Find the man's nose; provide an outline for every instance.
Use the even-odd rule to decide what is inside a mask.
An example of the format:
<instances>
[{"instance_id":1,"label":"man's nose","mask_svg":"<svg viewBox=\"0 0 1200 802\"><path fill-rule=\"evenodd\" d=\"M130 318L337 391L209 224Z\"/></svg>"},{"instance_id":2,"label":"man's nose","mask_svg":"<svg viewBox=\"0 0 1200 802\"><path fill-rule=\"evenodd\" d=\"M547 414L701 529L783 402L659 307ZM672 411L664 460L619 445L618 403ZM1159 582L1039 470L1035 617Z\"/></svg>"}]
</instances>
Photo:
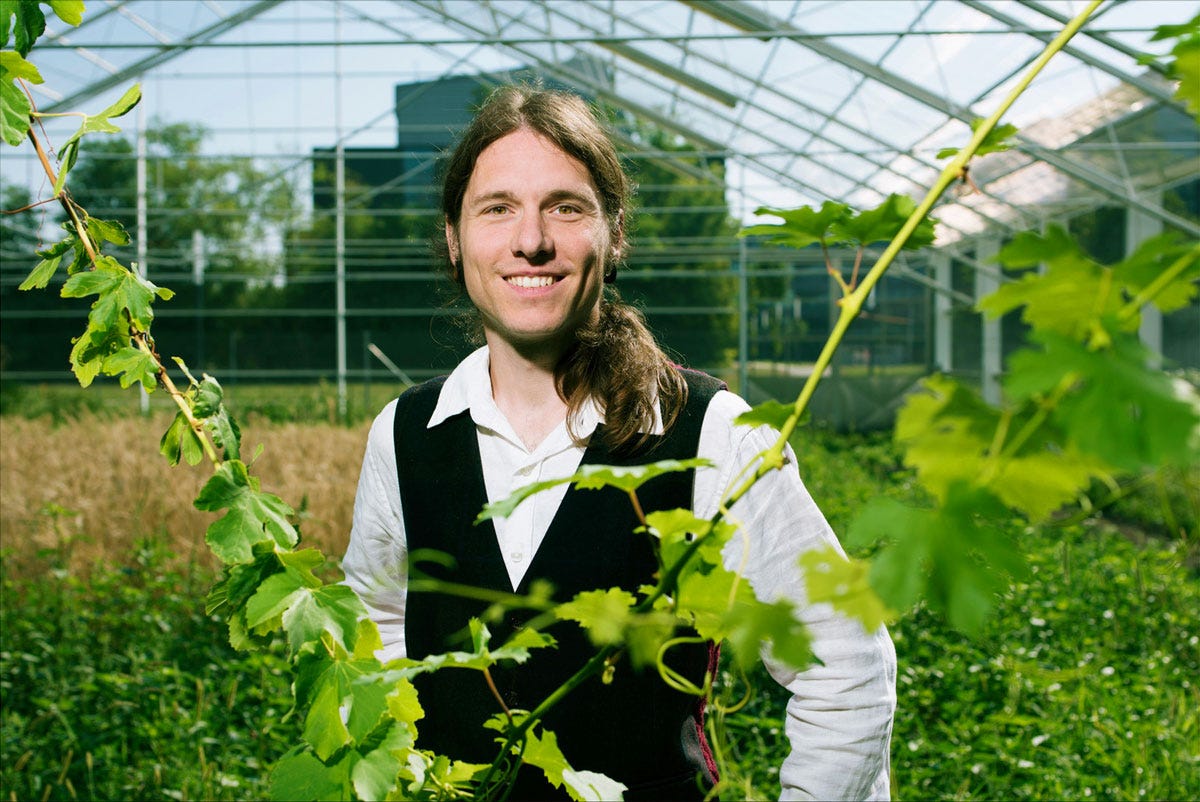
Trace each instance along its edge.
<instances>
[{"instance_id":1,"label":"man's nose","mask_svg":"<svg viewBox=\"0 0 1200 802\"><path fill-rule=\"evenodd\" d=\"M512 247L514 254L533 260L551 255L553 251L553 243L547 222L538 212L520 214L513 235L513 243Z\"/></svg>"}]
</instances>

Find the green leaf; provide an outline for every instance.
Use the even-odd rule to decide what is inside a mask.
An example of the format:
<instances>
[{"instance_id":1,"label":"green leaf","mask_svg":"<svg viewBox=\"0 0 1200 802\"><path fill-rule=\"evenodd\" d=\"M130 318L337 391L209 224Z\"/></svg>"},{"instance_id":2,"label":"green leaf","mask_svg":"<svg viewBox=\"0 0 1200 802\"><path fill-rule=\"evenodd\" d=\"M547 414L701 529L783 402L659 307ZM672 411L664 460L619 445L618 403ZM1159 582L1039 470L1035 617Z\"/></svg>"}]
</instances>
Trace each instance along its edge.
<instances>
[{"instance_id":1,"label":"green leaf","mask_svg":"<svg viewBox=\"0 0 1200 802\"><path fill-rule=\"evenodd\" d=\"M588 591L577 594L572 600L557 607L554 612L560 619L575 621L585 628L590 641L597 646L619 643L623 640L623 633L630 620L632 609L636 603L634 596L627 591L617 588L605 590Z\"/></svg>"},{"instance_id":2,"label":"green leaf","mask_svg":"<svg viewBox=\"0 0 1200 802\"><path fill-rule=\"evenodd\" d=\"M14 9L15 17L13 29L14 41L14 49L22 56L27 56L37 39L44 33L46 25L44 14L35 0L19 0Z\"/></svg>"},{"instance_id":3,"label":"green leaf","mask_svg":"<svg viewBox=\"0 0 1200 802\"><path fill-rule=\"evenodd\" d=\"M141 100L140 85L135 85L129 88L118 101L96 115L86 115L79 129L64 143L63 147L73 144L86 134L97 133L118 133L122 130L108 121L109 119L122 116L135 106Z\"/></svg>"},{"instance_id":4,"label":"green leaf","mask_svg":"<svg viewBox=\"0 0 1200 802\"><path fill-rule=\"evenodd\" d=\"M98 244L105 242L121 245L127 245L132 240L120 221L112 220L105 220L89 217L86 223L87 230L91 238Z\"/></svg>"},{"instance_id":5,"label":"green leaf","mask_svg":"<svg viewBox=\"0 0 1200 802\"><path fill-rule=\"evenodd\" d=\"M100 329L90 324L80 337L73 339L73 346L70 356L70 364L82 387L87 387L101 371L104 361L112 354L130 345L130 331L127 322L120 318L114 325Z\"/></svg>"},{"instance_id":6,"label":"green leaf","mask_svg":"<svg viewBox=\"0 0 1200 802\"><path fill-rule=\"evenodd\" d=\"M46 287L53 276L62 260L62 256L61 255L42 260L36 265L27 278L18 286L19 290L41 289Z\"/></svg>"},{"instance_id":7,"label":"green leaf","mask_svg":"<svg viewBox=\"0 0 1200 802\"><path fill-rule=\"evenodd\" d=\"M285 802L300 800L338 801L351 799L350 760L346 757L332 765L327 765L309 752L293 752L280 759L271 772L270 799Z\"/></svg>"},{"instance_id":8,"label":"green leaf","mask_svg":"<svg viewBox=\"0 0 1200 802\"><path fill-rule=\"evenodd\" d=\"M703 542L696 551L696 562L684 570L704 570L706 566L719 566L722 562L721 551L736 530L733 525L723 522L713 531L710 521L697 517L691 510L676 509L647 513L646 518L650 534L660 540L660 554L664 566L670 567L683 557L694 539L702 538Z\"/></svg>"},{"instance_id":9,"label":"green leaf","mask_svg":"<svg viewBox=\"0 0 1200 802\"><path fill-rule=\"evenodd\" d=\"M177 414L160 441L160 451L168 460L171 466L177 465L181 458L190 465L197 465L204 457L203 447L199 436L193 431L187 418L182 411Z\"/></svg>"},{"instance_id":10,"label":"green leaf","mask_svg":"<svg viewBox=\"0 0 1200 802\"><path fill-rule=\"evenodd\" d=\"M386 800L396 787L401 766L401 758L397 755L413 746L413 737L400 723L392 723L387 729L378 746L366 753L352 768L351 777L357 797L362 800Z\"/></svg>"},{"instance_id":11,"label":"green leaf","mask_svg":"<svg viewBox=\"0 0 1200 802\"><path fill-rule=\"evenodd\" d=\"M131 322L143 331L147 330L153 319L152 303L155 297L168 299L174 294L169 290L164 290L122 266L111 257L101 255L98 259L95 270L77 273L68 278L61 291L61 297L79 297L98 296L89 313L89 325L102 331L113 327L123 311L128 314Z\"/></svg>"},{"instance_id":12,"label":"green leaf","mask_svg":"<svg viewBox=\"0 0 1200 802\"><path fill-rule=\"evenodd\" d=\"M1200 275L1200 246L1186 243L1178 232L1171 231L1144 241L1132 255L1112 267L1113 277L1125 290L1128 295L1135 296L1153 282L1174 262L1185 255L1190 257L1190 263L1176 278L1159 290L1152 300L1153 304L1165 314L1188 306L1198 293L1197 279Z\"/></svg>"},{"instance_id":13,"label":"green leaf","mask_svg":"<svg viewBox=\"0 0 1200 802\"><path fill-rule=\"evenodd\" d=\"M620 800L627 786L600 774L588 771L574 771L558 747L556 735L546 730L540 737L533 728L525 734L525 746L521 756L524 763L541 769L549 783L555 788L564 788L572 800Z\"/></svg>"},{"instance_id":14,"label":"green leaf","mask_svg":"<svg viewBox=\"0 0 1200 802\"><path fill-rule=\"evenodd\" d=\"M806 552L800 557L800 565L804 569L805 585L809 601L813 604L828 603L849 617L859 620L867 633L873 632L886 621L894 616L871 587L869 581L870 563L849 558L829 546Z\"/></svg>"},{"instance_id":15,"label":"green leaf","mask_svg":"<svg viewBox=\"0 0 1200 802\"><path fill-rule=\"evenodd\" d=\"M1196 465L1200 460L1200 403L1194 387L1149 367L1150 354L1134 335L1115 334L1110 349L1091 350L1074 340L1046 332L1035 337L1042 349L1024 349L1010 356L1011 371L1004 389L1015 398L1038 398L1047 395L1066 378L1076 378L1074 387L1053 410L1052 417L1062 427L1072 444L1082 452L1094 455L1110 465L1132 471L1169 465Z\"/></svg>"},{"instance_id":16,"label":"green leaf","mask_svg":"<svg viewBox=\"0 0 1200 802\"><path fill-rule=\"evenodd\" d=\"M743 228L739 233L739 237L762 236L772 243L796 248L804 248L830 239L834 226L849 218L852 213L850 207L844 204L825 200L819 211L807 206L789 210L761 207L755 210L755 215L773 215L783 219L783 224L759 224Z\"/></svg>"},{"instance_id":17,"label":"green leaf","mask_svg":"<svg viewBox=\"0 0 1200 802\"><path fill-rule=\"evenodd\" d=\"M29 128L29 118L32 108L27 97L18 87L5 78L0 78L0 137L6 143L12 146L19 146L26 138Z\"/></svg>"},{"instance_id":18,"label":"green leaf","mask_svg":"<svg viewBox=\"0 0 1200 802\"><path fill-rule=\"evenodd\" d=\"M914 214L917 208L915 201L904 195L892 193L876 208L863 211L834 225L833 230L839 240L865 247L876 242L889 242L898 235L910 216ZM935 220L927 216L911 233L902 247L906 250L918 249L932 244L935 238Z\"/></svg>"},{"instance_id":19,"label":"green leaf","mask_svg":"<svg viewBox=\"0 0 1200 802\"><path fill-rule=\"evenodd\" d=\"M297 653L305 644L319 639L323 633L329 632L336 643L353 652L358 629L356 622L367 613L359 597L346 585L327 585L317 589L302 591L283 614L282 621L293 654Z\"/></svg>"},{"instance_id":20,"label":"green leaf","mask_svg":"<svg viewBox=\"0 0 1200 802\"><path fill-rule=\"evenodd\" d=\"M409 679L401 678L393 683L392 690L387 697L387 703L389 715L398 721L411 725L425 717L425 712L419 701L418 695L415 687Z\"/></svg>"},{"instance_id":21,"label":"green leaf","mask_svg":"<svg viewBox=\"0 0 1200 802\"><path fill-rule=\"evenodd\" d=\"M152 392L157 388L158 364L152 355L131 347L126 347L108 356L104 361L102 368L104 374L119 377L119 382L122 388L126 388L139 381L147 392Z\"/></svg>"},{"instance_id":22,"label":"green leaf","mask_svg":"<svg viewBox=\"0 0 1200 802\"><path fill-rule=\"evenodd\" d=\"M223 403L223 389L216 379L206 374L195 391L194 412L198 417L203 419L207 430L212 434L215 446L224 449L225 459L239 459L241 431L236 422L229 414Z\"/></svg>"},{"instance_id":23,"label":"green leaf","mask_svg":"<svg viewBox=\"0 0 1200 802\"><path fill-rule=\"evenodd\" d=\"M991 453L1002 415L983 401L977 391L945 377L934 375L920 382L924 392L910 394L897 416L895 439L905 447L904 463L916 469L920 482L937 498L944 501L950 487L957 483L982 485L1035 522L1044 519L1060 507L1078 498L1088 487L1093 477L1104 479L1108 477L1109 465L1064 443L1053 425L1043 424L1028 435L1024 444L1014 452L1002 446L999 454ZM1030 406L1013 414L1006 426L1010 435L1023 430L1037 412Z\"/></svg>"},{"instance_id":24,"label":"green leaf","mask_svg":"<svg viewBox=\"0 0 1200 802\"><path fill-rule=\"evenodd\" d=\"M872 586L889 607L903 612L924 598L931 608L945 615L952 625L966 633L977 633L994 608L996 595L1008 587L1010 576L1023 576L1026 567L1014 541L1002 524L1010 517L1002 503L987 491L958 484L949 489L945 503L933 510L908 507L892 499L878 498L871 500L848 528L847 545L884 544L873 557L870 577Z\"/></svg>"},{"instance_id":25,"label":"green leaf","mask_svg":"<svg viewBox=\"0 0 1200 802\"><path fill-rule=\"evenodd\" d=\"M798 619L792 602L782 599L770 604L757 601L751 604L737 604L730 608L725 624L726 638L740 664L745 667L753 665L763 645L769 644L771 657L793 669L802 669L813 663L814 658L811 646L811 639L807 629Z\"/></svg>"},{"instance_id":26,"label":"green leaf","mask_svg":"<svg viewBox=\"0 0 1200 802\"><path fill-rule=\"evenodd\" d=\"M776 430L782 430L788 420L794 413L794 404L784 404L774 399L770 399L735 417L735 424L740 425L753 426L766 425Z\"/></svg>"},{"instance_id":27,"label":"green leaf","mask_svg":"<svg viewBox=\"0 0 1200 802\"><path fill-rule=\"evenodd\" d=\"M75 27L81 24L85 6L84 0L48 0L49 5L55 14L65 23Z\"/></svg>"},{"instance_id":28,"label":"green leaf","mask_svg":"<svg viewBox=\"0 0 1200 802\"><path fill-rule=\"evenodd\" d=\"M10 82L20 79L36 84L42 84L44 80L35 64L26 60L19 53L12 51L0 51L0 80Z\"/></svg>"},{"instance_id":29,"label":"green leaf","mask_svg":"<svg viewBox=\"0 0 1200 802\"><path fill-rule=\"evenodd\" d=\"M228 563L249 562L253 557L252 547L257 543L271 541L288 550L298 542L298 534L288 518L295 512L276 495L260 492L258 479L249 475L247 468L240 460L229 460L221 464L200 492L194 503L197 509L216 512L228 508L228 513L208 527L206 540L216 556Z\"/></svg>"},{"instance_id":30,"label":"green leaf","mask_svg":"<svg viewBox=\"0 0 1200 802\"><path fill-rule=\"evenodd\" d=\"M668 460L636 466L583 465L572 476L530 484L516 490L507 498L487 504L476 519L476 525L492 518L509 516L524 500L537 493L565 483L574 483L577 489L598 489L610 486L628 492L632 492L649 480L666 473L712 466L711 461L699 457L686 460Z\"/></svg>"},{"instance_id":31,"label":"green leaf","mask_svg":"<svg viewBox=\"0 0 1200 802\"><path fill-rule=\"evenodd\" d=\"M1017 127L1011 124L1002 124L994 127L985 137L974 153L974 157L986 155L990 153L1008 151L1011 146L1007 141L1018 132ZM935 158L942 159L954 157L959 153L960 148L942 148L938 151ZM986 119L983 118L974 118L970 125L973 136Z\"/></svg>"}]
</instances>

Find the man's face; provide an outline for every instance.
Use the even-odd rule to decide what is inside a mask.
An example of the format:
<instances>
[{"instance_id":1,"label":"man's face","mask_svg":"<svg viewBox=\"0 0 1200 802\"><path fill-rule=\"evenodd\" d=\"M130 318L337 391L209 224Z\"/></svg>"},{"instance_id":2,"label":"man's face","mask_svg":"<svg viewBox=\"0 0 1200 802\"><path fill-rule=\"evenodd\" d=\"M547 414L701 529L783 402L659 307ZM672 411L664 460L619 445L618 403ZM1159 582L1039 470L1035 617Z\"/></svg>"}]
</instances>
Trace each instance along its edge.
<instances>
[{"instance_id":1,"label":"man's face","mask_svg":"<svg viewBox=\"0 0 1200 802\"><path fill-rule=\"evenodd\" d=\"M598 316L605 265L616 253L598 191L585 166L537 133L522 128L492 143L479 155L464 195L458 229L446 224L451 257L460 264L467 292L480 312L489 347L507 345L521 351L533 349L562 353L574 339L576 330Z\"/></svg>"}]
</instances>

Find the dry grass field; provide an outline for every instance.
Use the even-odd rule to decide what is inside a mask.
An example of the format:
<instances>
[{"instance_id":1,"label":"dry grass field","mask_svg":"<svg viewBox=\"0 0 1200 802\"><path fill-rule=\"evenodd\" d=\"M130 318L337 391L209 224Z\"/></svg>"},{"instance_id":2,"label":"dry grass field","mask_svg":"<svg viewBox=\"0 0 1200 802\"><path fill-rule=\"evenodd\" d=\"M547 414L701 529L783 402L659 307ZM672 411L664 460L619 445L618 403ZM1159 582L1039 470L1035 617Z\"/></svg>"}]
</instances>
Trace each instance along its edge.
<instances>
[{"instance_id":1,"label":"dry grass field","mask_svg":"<svg viewBox=\"0 0 1200 802\"><path fill-rule=\"evenodd\" d=\"M56 425L47 417L32 420L14 416L0 416L0 546L13 567L31 564L28 559L47 549L62 550L72 571L84 572L97 561L123 563L130 559L137 541L148 536L161 537L179 560L215 565L204 542L204 533L215 514L197 511L191 503L211 472L207 465L170 467L158 451L158 441L171 418L157 412L146 419L137 415L119 418L84 415ZM301 529L304 541L333 557L341 557L348 537L354 494L369 422L350 428L327 424L281 424L251 420L243 422L243 456L250 460L260 442L265 449L250 470L261 479L263 490L275 493L298 510L307 498Z\"/></svg>"}]
</instances>

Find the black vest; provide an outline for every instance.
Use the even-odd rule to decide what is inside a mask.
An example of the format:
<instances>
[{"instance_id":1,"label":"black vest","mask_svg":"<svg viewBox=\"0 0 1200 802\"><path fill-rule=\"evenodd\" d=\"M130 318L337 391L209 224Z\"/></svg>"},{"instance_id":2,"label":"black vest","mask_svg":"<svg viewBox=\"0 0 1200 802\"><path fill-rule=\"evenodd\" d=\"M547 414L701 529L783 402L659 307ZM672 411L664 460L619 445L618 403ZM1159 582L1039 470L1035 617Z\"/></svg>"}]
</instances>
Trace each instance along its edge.
<instances>
[{"instance_id":1,"label":"black vest","mask_svg":"<svg viewBox=\"0 0 1200 802\"><path fill-rule=\"evenodd\" d=\"M623 656L609 685L593 676L550 711L544 721L573 768L600 772L629 786L625 799L701 799L714 780L698 699L667 687L652 667L636 669ZM444 580L509 592L512 588L491 522L472 524L487 499L475 427L467 410L427 429L444 377L409 389L398 399L394 428L398 473L409 553L418 561L408 570ZM652 584L657 564L647 535L632 532L639 525L627 494L615 489L579 490L569 488L517 591L527 593L533 580L549 580L560 603L585 590L621 587L635 593L640 585ZM497 754L496 732L480 725L500 709L480 672L445 668L415 680L426 717L418 722L418 747L472 762L490 763ZM536 649L524 666L493 666L492 675L508 707L531 710L597 651L577 624L563 621L544 630L558 640L557 648ZM471 647L465 626L471 617L485 617L488 604L446 594L411 592L406 600L405 631L407 653L414 658ZM684 370L690 393L684 410L670 430L633 456L615 456L593 436L581 464L635 465L653 461L695 457L707 403L724 384L704 374ZM693 471L664 474L645 483L637 493L645 512L692 506ZM671 649L669 663L699 686L706 671L715 671L715 649L701 644ZM552 789L538 769L522 767L511 800L568 799L565 789ZM531 615L516 610L488 623L493 647L502 645ZM449 554L449 566L421 560L421 549Z\"/></svg>"}]
</instances>

